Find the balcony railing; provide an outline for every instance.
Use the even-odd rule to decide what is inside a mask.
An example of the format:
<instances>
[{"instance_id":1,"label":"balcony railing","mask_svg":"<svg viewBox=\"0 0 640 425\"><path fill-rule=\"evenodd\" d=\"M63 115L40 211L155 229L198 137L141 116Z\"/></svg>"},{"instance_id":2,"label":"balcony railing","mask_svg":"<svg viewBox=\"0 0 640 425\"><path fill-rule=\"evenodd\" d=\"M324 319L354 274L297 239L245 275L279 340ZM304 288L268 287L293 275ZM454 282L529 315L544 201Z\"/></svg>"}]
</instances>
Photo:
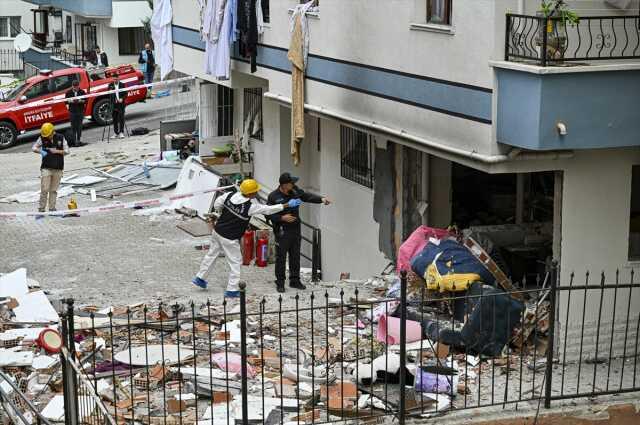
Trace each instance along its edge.
<instances>
[{"instance_id":1,"label":"balcony railing","mask_svg":"<svg viewBox=\"0 0 640 425\"><path fill-rule=\"evenodd\" d=\"M573 24L558 17L549 17L506 14L505 61L516 61L531 62L540 66L558 65L567 62L587 62L599 60L621 60L640 59L640 16L593 16L581 17L577 23Z\"/></svg>"}]
</instances>

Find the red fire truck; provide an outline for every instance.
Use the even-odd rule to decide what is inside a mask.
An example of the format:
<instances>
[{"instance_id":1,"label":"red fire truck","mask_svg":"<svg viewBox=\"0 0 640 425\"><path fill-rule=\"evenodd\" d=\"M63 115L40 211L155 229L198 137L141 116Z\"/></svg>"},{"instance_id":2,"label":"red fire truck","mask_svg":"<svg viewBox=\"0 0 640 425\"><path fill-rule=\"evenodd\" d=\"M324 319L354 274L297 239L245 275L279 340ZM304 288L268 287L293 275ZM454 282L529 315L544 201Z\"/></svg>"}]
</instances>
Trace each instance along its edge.
<instances>
[{"instance_id":1,"label":"red fire truck","mask_svg":"<svg viewBox=\"0 0 640 425\"><path fill-rule=\"evenodd\" d=\"M40 75L29 78L3 95L0 101L0 150L15 145L18 134L39 128L43 123L48 122L56 124L68 122L70 118L65 102L51 102L65 97L65 93L71 88L72 81L76 79L80 82L80 87L88 94L104 92L108 90L108 85L112 82L115 75L119 75L121 82L126 86L133 86L143 84L143 74L130 65L124 65L103 69L88 70L80 67L76 67L53 71L41 71ZM108 125L111 121L111 113L109 95L105 95L88 98L85 107L85 117L90 118L99 125ZM126 100L127 105L146 100L147 88L140 88L129 91Z\"/></svg>"}]
</instances>

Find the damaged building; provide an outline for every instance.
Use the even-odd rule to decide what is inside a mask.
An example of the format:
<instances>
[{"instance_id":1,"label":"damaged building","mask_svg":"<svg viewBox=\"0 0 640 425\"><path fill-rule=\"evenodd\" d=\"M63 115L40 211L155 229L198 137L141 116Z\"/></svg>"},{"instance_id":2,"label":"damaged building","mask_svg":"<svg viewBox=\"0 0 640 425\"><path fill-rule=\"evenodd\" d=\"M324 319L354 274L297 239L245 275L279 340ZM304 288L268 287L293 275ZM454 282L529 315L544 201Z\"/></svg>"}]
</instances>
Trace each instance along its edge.
<instances>
[{"instance_id":1,"label":"damaged building","mask_svg":"<svg viewBox=\"0 0 640 425\"><path fill-rule=\"evenodd\" d=\"M535 16L538 5L535 1L420 1L397 5L387 2L350 3L323 1L301 17L303 35L309 38L309 50L302 67L304 86L302 94L290 58L295 57L289 20L300 11L288 0L269 1L254 57L249 58L233 45L228 79L205 73L205 64L210 54L202 37L197 1L191 0L189 7L174 8L172 30L175 69L198 77L200 153L232 137L233 128L240 128L254 159L253 174L267 191L276 187L279 174L287 170L300 177L301 187L330 196L335 203L329 208L303 210L303 221L321 229L322 278L367 277L393 263L399 245L420 225L443 228L454 226L475 236L517 286L535 286L547 260L559 261L561 285L568 285L572 271L582 280L587 269L614 277L616 269L633 267L638 257L637 205L640 201L640 154L637 149L640 118L635 94L640 90L639 62L613 45L608 53L619 60L593 61L593 54L577 46L571 67L547 62L547 56L521 53L523 42L539 47L541 41L524 33L517 14ZM576 11L587 23L591 14L614 16L611 32L623 27L638 10L598 0L597 7L576 5ZM628 43L638 43L638 30L626 31ZM603 311L616 309L608 299ZM302 120L300 99L305 99Z\"/></svg>"}]
</instances>

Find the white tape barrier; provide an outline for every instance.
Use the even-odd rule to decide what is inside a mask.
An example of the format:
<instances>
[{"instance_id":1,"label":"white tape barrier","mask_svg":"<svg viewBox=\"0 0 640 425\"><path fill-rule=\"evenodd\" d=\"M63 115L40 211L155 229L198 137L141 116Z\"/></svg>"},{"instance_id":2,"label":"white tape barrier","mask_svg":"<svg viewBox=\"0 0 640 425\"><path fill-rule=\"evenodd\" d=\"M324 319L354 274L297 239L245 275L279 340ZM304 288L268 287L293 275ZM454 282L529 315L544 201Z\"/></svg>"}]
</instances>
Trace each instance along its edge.
<instances>
[{"instance_id":1,"label":"white tape barrier","mask_svg":"<svg viewBox=\"0 0 640 425\"><path fill-rule=\"evenodd\" d=\"M230 185L212 189L208 189L181 194L125 203L113 203L102 206L47 212L0 212L0 218L38 217L51 216L62 216L74 214L82 215L83 214L89 214L104 213L119 210L164 205L179 200L193 197L225 190L235 187L234 185Z\"/></svg>"},{"instance_id":2,"label":"white tape barrier","mask_svg":"<svg viewBox=\"0 0 640 425\"><path fill-rule=\"evenodd\" d=\"M100 97L118 92L127 92L147 88L176 85L181 83L195 80L195 77L190 76L146 84L142 84L130 86L120 89L94 92L81 96L74 97L70 99L65 98L65 94L61 94L49 99L44 99L40 101L28 103L10 108L6 109L6 111L16 111L37 107L47 106L60 103L71 103L74 101L97 97ZM130 77L120 80L123 83L139 80L137 77ZM93 87L94 90L98 90L108 84Z\"/></svg>"}]
</instances>

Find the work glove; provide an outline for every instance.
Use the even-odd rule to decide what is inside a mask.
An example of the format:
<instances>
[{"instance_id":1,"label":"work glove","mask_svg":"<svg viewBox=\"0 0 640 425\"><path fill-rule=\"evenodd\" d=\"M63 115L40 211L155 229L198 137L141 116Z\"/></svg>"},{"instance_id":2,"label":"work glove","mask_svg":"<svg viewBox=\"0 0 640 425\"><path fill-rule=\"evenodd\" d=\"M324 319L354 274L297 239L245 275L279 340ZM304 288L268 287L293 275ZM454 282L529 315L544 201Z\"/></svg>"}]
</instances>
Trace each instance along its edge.
<instances>
[{"instance_id":1,"label":"work glove","mask_svg":"<svg viewBox=\"0 0 640 425\"><path fill-rule=\"evenodd\" d=\"M303 202L299 199L290 199L292 200L288 201L288 205L290 208L294 208L299 207L302 203Z\"/></svg>"},{"instance_id":2,"label":"work glove","mask_svg":"<svg viewBox=\"0 0 640 425\"><path fill-rule=\"evenodd\" d=\"M48 153L49 152L45 149L43 147L40 152L42 158L46 157L46 156Z\"/></svg>"}]
</instances>

